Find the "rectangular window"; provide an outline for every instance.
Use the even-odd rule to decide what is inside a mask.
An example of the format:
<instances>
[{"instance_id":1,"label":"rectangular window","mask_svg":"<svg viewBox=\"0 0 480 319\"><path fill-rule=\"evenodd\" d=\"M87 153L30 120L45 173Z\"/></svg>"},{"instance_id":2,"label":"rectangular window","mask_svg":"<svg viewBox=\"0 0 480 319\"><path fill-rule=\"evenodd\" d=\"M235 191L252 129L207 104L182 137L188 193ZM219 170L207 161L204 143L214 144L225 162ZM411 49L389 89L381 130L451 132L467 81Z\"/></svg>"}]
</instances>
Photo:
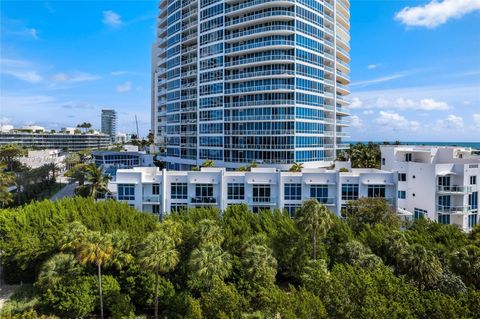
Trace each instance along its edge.
<instances>
[{"instance_id":1,"label":"rectangular window","mask_svg":"<svg viewBox=\"0 0 480 319\"><path fill-rule=\"evenodd\" d=\"M405 173L398 173L398 181L404 182L404 180L405 182L407 178L407 174Z\"/></svg>"},{"instance_id":2,"label":"rectangular window","mask_svg":"<svg viewBox=\"0 0 480 319\"><path fill-rule=\"evenodd\" d=\"M477 176L470 176L470 185L476 185L477 183Z\"/></svg>"},{"instance_id":3,"label":"rectangular window","mask_svg":"<svg viewBox=\"0 0 480 319\"><path fill-rule=\"evenodd\" d=\"M244 184L240 183L229 183L227 187L228 193L228 200L244 200L245 189Z\"/></svg>"},{"instance_id":4,"label":"rectangular window","mask_svg":"<svg viewBox=\"0 0 480 319\"><path fill-rule=\"evenodd\" d=\"M401 199L406 199L406 191L403 191L399 190L398 193L398 198Z\"/></svg>"},{"instance_id":5,"label":"rectangular window","mask_svg":"<svg viewBox=\"0 0 480 319\"><path fill-rule=\"evenodd\" d=\"M468 217L468 227L471 228L475 227L477 224L478 218L478 214L470 214Z\"/></svg>"},{"instance_id":6,"label":"rectangular window","mask_svg":"<svg viewBox=\"0 0 480 319\"><path fill-rule=\"evenodd\" d=\"M284 199L287 200L301 200L302 196L301 187L302 189L301 184L285 184L284 187Z\"/></svg>"},{"instance_id":7,"label":"rectangular window","mask_svg":"<svg viewBox=\"0 0 480 319\"><path fill-rule=\"evenodd\" d=\"M471 210L477 210L478 208L478 192L471 192L473 193L469 194L468 201L468 205L469 205Z\"/></svg>"},{"instance_id":8,"label":"rectangular window","mask_svg":"<svg viewBox=\"0 0 480 319\"><path fill-rule=\"evenodd\" d=\"M414 208L414 219L417 220L425 218L427 215L427 211L422 209L416 208Z\"/></svg>"},{"instance_id":9,"label":"rectangular window","mask_svg":"<svg viewBox=\"0 0 480 319\"><path fill-rule=\"evenodd\" d=\"M447 211L450 209L451 201L451 196L449 195L441 195L443 196L438 196L438 209L441 211Z\"/></svg>"},{"instance_id":10,"label":"rectangular window","mask_svg":"<svg viewBox=\"0 0 480 319\"><path fill-rule=\"evenodd\" d=\"M272 209L268 206L253 206L252 208L252 212L254 213L258 213L262 211L269 211Z\"/></svg>"},{"instance_id":11,"label":"rectangular window","mask_svg":"<svg viewBox=\"0 0 480 319\"><path fill-rule=\"evenodd\" d=\"M152 194L155 195L159 195L160 193L160 185L158 184L152 184Z\"/></svg>"},{"instance_id":12,"label":"rectangular window","mask_svg":"<svg viewBox=\"0 0 480 319\"><path fill-rule=\"evenodd\" d=\"M373 198L385 198L385 185L368 185L368 197Z\"/></svg>"},{"instance_id":13,"label":"rectangular window","mask_svg":"<svg viewBox=\"0 0 480 319\"><path fill-rule=\"evenodd\" d=\"M160 205L152 205L152 213L154 214L158 214L156 215L160 214Z\"/></svg>"},{"instance_id":14,"label":"rectangular window","mask_svg":"<svg viewBox=\"0 0 480 319\"><path fill-rule=\"evenodd\" d=\"M171 186L171 199L187 199L187 194L188 192L187 187L187 183L172 183Z\"/></svg>"},{"instance_id":15,"label":"rectangular window","mask_svg":"<svg viewBox=\"0 0 480 319\"><path fill-rule=\"evenodd\" d=\"M359 193L359 185L357 184L343 184L342 187L342 200L354 200L358 199Z\"/></svg>"},{"instance_id":16,"label":"rectangular window","mask_svg":"<svg viewBox=\"0 0 480 319\"><path fill-rule=\"evenodd\" d=\"M269 202L270 200L271 193L271 189L270 185L266 184L259 184L257 185L253 185L253 202Z\"/></svg>"},{"instance_id":17,"label":"rectangular window","mask_svg":"<svg viewBox=\"0 0 480 319\"><path fill-rule=\"evenodd\" d=\"M202 198L213 197L213 185L211 184L199 184L195 185L195 196L198 198Z\"/></svg>"},{"instance_id":18,"label":"rectangular window","mask_svg":"<svg viewBox=\"0 0 480 319\"><path fill-rule=\"evenodd\" d=\"M328 202L328 185L311 185L310 188L310 197L313 198L317 199L320 203L325 204L329 203Z\"/></svg>"},{"instance_id":19,"label":"rectangular window","mask_svg":"<svg viewBox=\"0 0 480 319\"><path fill-rule=\"evenodd\" d=\"M407 153L406 155L405 153L405 161L407 162L411 162L412 160L412 155L411 153Z\"/></svg>"},{"instance_id":20,"label":"rectangular window","mask_svg":"<svg viewBox=\"0 0 480 319\"><path fill-rule=\"evenodd\" d=\"M182 210L186 210L187 209L187 205L183 204L171 204L171 211L173 212L177 212Z\"/></svg>"},{"instance_id":21,"label":"rectangular window","mask_svg":"<svg viewBox=\"0 0 480 319\"><path fill-rule=\"evenodd\" d=\"M441 224L450 224L450 215L446 214L439 214L438 218L438 222Z\"/></svg>"},{"instance_id":22,"label":"rectangular window","mask_svg":"<svg viewBox=\"0 0 480 319\"><path fill-rule=\"evenodd\" d=\"M133 184L118 184L118 200L135 200L135 185Z\"/></svg>"},{"instance_id":23,"label":"rectangular window","mask_svg":"<svg viewBox=\"0 0 480 319\"><path fill-rule=\"evenodd\" d=\"M438 185L441 186L450 186L450 176L442 176L438 177Z\"/></svg>"},{"instance_id":24,"label":"rectangular window","mask_svg":"<svg viewBox=\"0 0 480 319\"><path fill-rule=\"evenodd\" d=\"M293 218L296 216L296 211L300 206L301 205L293 204L286 204L284 207L284 209L292 219Z\"/></svg>"}]
</instances>

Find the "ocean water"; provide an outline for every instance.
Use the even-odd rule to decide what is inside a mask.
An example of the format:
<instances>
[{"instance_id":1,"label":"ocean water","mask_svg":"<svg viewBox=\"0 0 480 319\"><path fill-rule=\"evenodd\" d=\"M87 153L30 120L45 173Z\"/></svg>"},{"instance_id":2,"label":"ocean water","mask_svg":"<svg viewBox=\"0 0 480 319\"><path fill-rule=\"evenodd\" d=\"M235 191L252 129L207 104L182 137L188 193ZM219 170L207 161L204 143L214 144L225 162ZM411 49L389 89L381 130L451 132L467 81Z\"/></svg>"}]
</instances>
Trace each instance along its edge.
<instances>
[{"instance_id":1,"label":"ocean water","mask_svg":"<svg viewBox=\"0 0 480 319\"><path fill-rule=\"evenodd\" d=\"M416 145L437 146L453 146L470 147L474 149L480 149L480 142L407 142L401 141L401 145ZM345 141L345 143L359 143L356 141ZM375 143L383 144L383 141L375 141ZM367 143L369 142L363 141L359 141L362 143ZM395 142L390 141L391 145Z\"/></svg>"}]
</instances>

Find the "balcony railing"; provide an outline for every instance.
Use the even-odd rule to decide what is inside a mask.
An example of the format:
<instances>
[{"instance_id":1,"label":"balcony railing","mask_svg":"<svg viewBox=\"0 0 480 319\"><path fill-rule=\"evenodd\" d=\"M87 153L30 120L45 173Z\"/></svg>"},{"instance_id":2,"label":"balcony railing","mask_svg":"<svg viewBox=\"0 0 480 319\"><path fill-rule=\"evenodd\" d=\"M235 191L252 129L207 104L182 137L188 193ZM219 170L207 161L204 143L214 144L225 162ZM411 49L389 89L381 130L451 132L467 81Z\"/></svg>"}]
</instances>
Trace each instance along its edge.
<instances>
[{"instance_id":1,"label":"balcony railing","mask_svg":"<svg viewBox=\"0 0 480 319\"><path fill-rule=\"evenodd\" d=\"M336 198L332 197L319 197L321 198L316 198L319 203L326 205L335 205L336 203Z\"/></svg>"},{"instance_id":2,"label":"balcony railing","mask_svg":"<svg viewBox=\"0 0 480 319\"><path fill-rule=\"evenodd\" d=\"M227 21L225 25L228 27L229 26L249 21L256 20L266 17L277 16L289 16L294 17L295 13L291 11L283 10L279 9L279 10L270 11L247 16L230 20L231 21Z\"/></svg>"},{"instance_id":3,"label":"balcony railing","mask_svg":"<svg viewBox=\"0 0 480 319\"><path fill-rule=\"evenodd\" d=\"M437 211L441 213L456 214L468 214L472 209L472 207L468 205L458 206L457 206L437 205Z\"/></svg>"},{"instance_id":4,"label":"balcony railing","mask_svg":"<svg viewBox=\"0 0 480 319\"><path fill-rule=\"evenodd\" d=\"M283 61L283 60L294 61L295 57L291 55L268 55L261 57L249 58L241 59L233 61L227 62L225 63L225 67L227 67L239 65L256 63L268 61L280 60Z\"/></svg>"},{"instance_id":5,"label":"balcony railing","mask_svg":"<svg viewBox=\"0 0 480 319\"><path fill-rule=\"evenodd\" d=\"M229 102L225 103L225 107L230 108L234 107L251 106L275 105L293 105L294 103L293 99L291 100L267 100L249 101L233 102Z\"/></svg>"},{"instance_id":6,"label":"balcony railing","mask_svg":"<svg viewBox=\"0 0 480 319\"><path fill-rule=\"evenodd\" d=\"M270 26L257 28L247 30L233 33L226 35L225 39L228 40L234 38L236 38L259 33L271 31L292 31L292 32L296 29L292 26L286 25L274 25Z\"/></svg>"},{"instance_id":7,"label":"balcony railing","mask_svg":"<svg viewBox=\"0 0 480 319\"><path fill-rule=\"evenodd\" d=\"M253 197L248 197L248 203L251 205L262 204L275 205L276 203L276 198L267 196L255 196Z\"/></svg>"},{"instance_id":8,"label":"balcony railing","mask_svg":"<svg viewBox=\"0 0 480 319\"><path fill-rule=\"evenodd\" d=\"M255 72L244 72L236 74L232 74L225 77L225 80L231 80L248 78L255 77L260 77L276 75L294 75L296 71L292 70L289 70L281 69L279 70L274 70Z\"/></svg>"},{"instance_id":9,"label":"balcony railing","mask_svg":"<svg viewBox=\"0 0 480 319\"><path fill-rule=\"evenodd\" d=\"M217 201L216 197L210 196L197 196L191 198L191 203L196 204L216 204L217 202Z\"/></svg>"},{"instance_id":10,"label":"balcony railing","mask_svg":"<svg viewBox=\"0 0 480 319\"><path fill-rule=\"evenodd\" d=\"M248 1L230 6L231 7L226 8L225 12L228 13L238 10L245 9L243 8L248 8L263 4L270 2L274 2L279 0L251 0L249 1ZM293 3L295 1L289 0L281 0L287 2L291 2Z\"/></svg>"},{"instance_id":11,"label":"balcony railing","mask_svg":"<svg viewBox=\"0 0 480 319\"><path fill-rule=\"evenodd\" d=\"M268 46L292 46L292 48L295 44L294 41L288 40L268 40L270 41L266 41L260 42L247 44L235 46L230 48L227 48L225 51L226 54L234 52L237 52L251 49L267 47Z\"/></svg>"},{"instance_id":12,"label":"balcony railing","mask_svg":"<svg viewBox=\"0 0 480 319\"><path fill-rule=\"evenodd\" d=\"M143 199L143 202L160 203L161 201L161 196L159 195L144 195L142 199Z\"/></svg>"},{"instance_id":13,"label":"balcony railing","mask_svg":"<svg viewBox=\"0 0 480 319\"><path fill-rule=\"evenodd\" d=\"M294 89L294 85L282 84L277 84L275 85L254 86L245 87L241 87L235 88L225 89L225 94L241 93L259 91L265 91L286 90L292 90Z\"/></svg>"},{"instance_id":14,"label":"balcony railing","mask_svg":"<svg viewBox=\"0 0 480 319\"><path fill-rule=\"evenodd\" d=\"M449 186L437 185L437 192L452 193L467 193L472 192L472 187L470 186Z\"/></svg>"}]
</instances>

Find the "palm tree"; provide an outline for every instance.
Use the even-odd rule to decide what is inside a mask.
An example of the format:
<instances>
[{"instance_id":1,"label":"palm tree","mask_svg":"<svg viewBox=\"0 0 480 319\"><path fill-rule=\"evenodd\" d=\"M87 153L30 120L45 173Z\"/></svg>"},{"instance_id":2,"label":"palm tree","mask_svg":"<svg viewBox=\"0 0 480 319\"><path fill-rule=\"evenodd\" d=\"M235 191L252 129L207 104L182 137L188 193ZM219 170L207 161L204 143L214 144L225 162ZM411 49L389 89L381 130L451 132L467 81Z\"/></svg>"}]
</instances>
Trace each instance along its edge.
<instances>
[{"instance_id":1,"label":"palm tree","mask_svg":"<svg viewBox=\"0 0 480 319\"><path fill-rule=\"evenodd\" d=\"M60 253L53 256L49 259L42 265L41 270L38 277L37 284L43 287L50 287L61 280L65 275L72 274L78 274L80 271L75 256L71 254Z\"/></svg>"},{"instance_id":2,"label":"palm tree","mask_svg":"<svg viewBox=\"0 0 480 319\"><path fill-rule=\"evenodd\" d=\"M5 207L3 206L7 205L13 201L13 196L11 192L9 191L9 187L15 184L15 177L14 173L4 171L6 166L2 164L0 164L0 208Z\"/></svg>"},{"instance_id":3,"label":"palm tree","mask_svg":"<svg viewBox=\"0 0 480 319\"><path fill-rule=\"evenodd\" d=\"M203 167L214 167L215 165L214 161L209 159L208 159L200 166Z\"/></svg>"},{"instance_id":4,"label":"palm tree","mask_svg":"<svg viewBox=\"0 0 480 319\"><path fill-rule=\"evenodd\" d=\"M86 179L90 184L90 196L95 199L99 193L111 193L108 189L108 183L111 177L104 175L103 170L92 163L87 166L86 169L87 174Z\"/></svg>"},{"instance_id":5,"label":"palm tree","mask_svg":"<svg viewBox=\"0 0 480 319\"><path fill-rule=\"evenodd\" d=\"M51 172L52 180L54 181L56 180L57 172L59 172L61 169L59 164L52 162L47 164L46 165L46 169L49 171L49 175Z\"/></svg>"},{"instance_id":6,"label":"palm tree","mask_svg":"<svg viewBox=\"0 0 480 319\"><path fill-rule=\"evenodd\" d=\"M224 238L221 227L213 220L209 219L204 219L199 222L195 230L195 238L199 245L200 246L209 243L219 245L223 242Z\"/></svg>"},{"instance_id":7,"label":"palm tree","mask_svg":"<svg viewBox=\"0 0 480 319\"><path fill-rule=\"evenodd\" d=\"M211 288L215 280L222 280L227 277L230 273L232 266L230 255L227 252L223 251L219 245L209 243L199 248L193 250L190 257L189 266L191 272L192 278L190 285L195 288Z\"/></svg>"},{"instance_id":8,"label":"palm tree","mask_svg":"<svg viewBox=\"0 0 480 319\"><path fill-rule=\"evenodd\" d=\"M333 225L334 224L334 220L332 216L327 207L321 204L315 199L310 199L305 201L299 209L297 214L298 218L297 220L298 224L303 231L310 234L312 239L313 249L313 259L316 260L317 250L317 242L318 236L324 236Z\"/></svg>"},{"instance_id":9,"label":"palm tree","mask_svg":"<svg viewBox=\"0 0 480 319\"><path fill-rule=\"evenodd\" d=\"M76 256L78 260L82 264L94 263L97 267L98 285L99 293L101 318L104 319L103 308L102 281L101 274L102 266L109 262L113 257L114 253L114 249L110 237L101 235L99 232L88 232L88 233L84 241L78 244Z\"/></svg>"},{"instance_id":10,"label":"palm tree","mask_svg":"<svg viewBox=\"0 0 480 319\"><path fill-rule=\"evenodd\" d=\"M427 287L432 286L439 280L443 273L442 264L435 255L420 244L416 244L411 246L406 255L405 264L405 270L408 270L407 275L413 279L417 284L418 289L422 290Z\"/></svg>"},{"instance_id":11,"label":"palm tree","mask_svg":"<svg viewBox=\"0 0 480 319\"><path fill-rule=\"evenodd\" d=\"M292 166L290 167L289 172L301 172L303 168L303 164L302 163L298 163L294 162Z\"/></svg>"},{"instance_id":12,"label":"palm tree","mask_svg":"<svg viewBox=\"0 0 480 319\"><path fill-rule=\"evenodd\" d=\"M246 268L246 270L253 282L258 282L264 284L268 284L274 282L277 270L277 261L273 255L271 249L265 245L254 244L247 247L244 254L244 261Z\"/></svg>"},{"instance_id":13,"label":"palm tree","mask_svg":"<svg viewBox=\"0 0 480 319\"><path fill-rule=\"evenodd\" d=\"M140 258L140 263L145 267L155 272L155 318L158 319L158 296L159 274L162 273L166 273L174 269L174 267L179 263L179 253L176 249L175 240L163 231L157 231L152 233L147 237L139 254Z\"/></svg>"}]
</instances>

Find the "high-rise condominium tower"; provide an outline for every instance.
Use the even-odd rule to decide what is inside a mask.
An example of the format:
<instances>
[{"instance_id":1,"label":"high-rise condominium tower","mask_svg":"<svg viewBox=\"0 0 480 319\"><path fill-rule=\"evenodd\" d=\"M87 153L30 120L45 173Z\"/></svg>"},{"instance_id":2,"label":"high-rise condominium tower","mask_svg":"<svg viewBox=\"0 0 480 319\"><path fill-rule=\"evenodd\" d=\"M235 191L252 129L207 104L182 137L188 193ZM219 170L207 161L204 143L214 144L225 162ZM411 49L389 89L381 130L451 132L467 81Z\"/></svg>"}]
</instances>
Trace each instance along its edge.
<instances>
[{"instance_id":1,"label":"high-rise condominium tower","mask_svg":"<svg viewBox=\"0 0 480 319\"><path fill-rule=\"evenodd\" d=\"M294 162L302 163L306 167L327 166L335 157L337 150L346 147L341 142L347 133L343 130L347 125L344 119L348 114L344 108L348 104L344 98L348 94L349 72L349 0L161 0L159 5L158 30L153 71L155 92L153 110L157 119L153 128L170 169L187 169L208 159L214 160L216 165L234 168L254 162L286 169Z\"/></svg>"},{"instance_id":2,"label":"high-rise condominium tower","mask_svg":"<svg viewBox=\"0 0 480 319\"><path fill-rule=\"evenodd\" d=\"M115 141L116 136L117 114L115 110L111 109L102 109L101 114L101 132L109 135L113 142L114 141Z\"/></svg>"}]
</instances>

